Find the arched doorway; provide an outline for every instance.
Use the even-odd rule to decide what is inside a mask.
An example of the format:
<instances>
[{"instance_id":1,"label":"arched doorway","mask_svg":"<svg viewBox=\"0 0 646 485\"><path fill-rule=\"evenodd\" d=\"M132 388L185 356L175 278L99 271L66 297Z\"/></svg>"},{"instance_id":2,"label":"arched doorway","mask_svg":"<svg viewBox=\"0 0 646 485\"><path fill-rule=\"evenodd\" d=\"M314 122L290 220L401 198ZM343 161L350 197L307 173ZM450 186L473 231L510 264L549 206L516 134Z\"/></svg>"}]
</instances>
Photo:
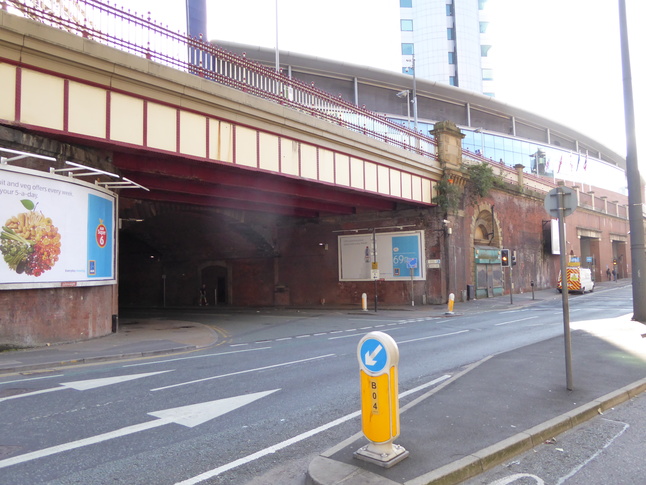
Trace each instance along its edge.
<instances>
[{"instance_id":1,"label":"arched doorway","mask_svg":"<svg viewBox=\"0 0 646 485\"><path fill-rule=\"evenodd\" d=\"M484 205L476 209L472 225L474 265L475 298L484 298L503 295L504 291L504 283L500 255L500 244L501 238L500 229L493 212L493 206Z\"/></svg>"},{"instance_id":2,"label":"arched doorway","mask_svg":"<svg viewBox=\"0 0 646 485\"><path fill-rule=\"evenodd\" d=\"M207 301L209 305L227 304L229 303L228 294L228 284L229 280L228 275L228 268L224 265L210 265L201 269L201 283L207 286L206 287Z\"/></svg>"}]
</instances>

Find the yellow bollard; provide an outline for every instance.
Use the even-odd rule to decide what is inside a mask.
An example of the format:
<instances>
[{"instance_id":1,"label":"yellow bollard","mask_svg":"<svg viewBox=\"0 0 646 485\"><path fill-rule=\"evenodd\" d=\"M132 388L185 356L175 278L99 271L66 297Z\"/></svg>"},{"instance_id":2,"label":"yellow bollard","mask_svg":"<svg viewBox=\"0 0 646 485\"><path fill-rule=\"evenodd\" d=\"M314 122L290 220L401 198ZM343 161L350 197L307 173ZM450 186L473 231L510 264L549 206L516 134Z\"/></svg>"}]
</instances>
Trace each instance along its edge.
<instances>
[{"instance_id":1,"label":"yellow bollard","mask_svg":"<svg viewBox=\"0 0 646 485\"><path fill-rule=\"evenodd\" d=\"M367 295L368 294L364 293L362 295L362 309L363 311L367 311Z\"/></svg>"},{"instance_id":2,"label":"yellow bollard","mask_svg":"<svg viewBox=\"0 0 646 485\"><path fill-rule=\"evenodd\" d=\"M451 314L453 311L455 296L453 293L450 293L448 300L448 309L447 313Z\"/></svg>"}]
</instances>

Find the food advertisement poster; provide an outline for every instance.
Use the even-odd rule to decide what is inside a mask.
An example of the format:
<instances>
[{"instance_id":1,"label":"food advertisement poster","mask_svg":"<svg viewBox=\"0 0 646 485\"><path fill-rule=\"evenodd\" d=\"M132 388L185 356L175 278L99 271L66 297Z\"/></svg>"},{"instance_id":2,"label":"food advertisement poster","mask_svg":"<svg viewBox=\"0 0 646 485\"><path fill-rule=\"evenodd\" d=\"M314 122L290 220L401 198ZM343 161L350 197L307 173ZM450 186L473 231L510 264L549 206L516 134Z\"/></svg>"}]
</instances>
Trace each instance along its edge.
<instances>
[{"instance_id":1,"label":"food advertisement poster","mask_svg":"<svg viewBox=\"0 0 646 485\"><path fill-rule=\"evenodd\" d=\"M403 231L401 232L375 233L374 240L372 233L343 236L339 236L339 273L341 281L365 281L377 278L389 281L399 281L403 279L411 280L411 272L413 280L421 280L425 279L424 265L419 263L425 261L423 242L424 231Z\"/></svg>"},{"instance_id":2,"label":"food advertisement poster","mask_svg":"<svg viewBox=\"0 0 646 485\"><path fill-rule=\"evenodd\" d=\"M106 284L112 284L115 279L115 194L98 186L72 178L11 166L0 166L0 288L28 288Z\"/></svg>"}]
</instances>

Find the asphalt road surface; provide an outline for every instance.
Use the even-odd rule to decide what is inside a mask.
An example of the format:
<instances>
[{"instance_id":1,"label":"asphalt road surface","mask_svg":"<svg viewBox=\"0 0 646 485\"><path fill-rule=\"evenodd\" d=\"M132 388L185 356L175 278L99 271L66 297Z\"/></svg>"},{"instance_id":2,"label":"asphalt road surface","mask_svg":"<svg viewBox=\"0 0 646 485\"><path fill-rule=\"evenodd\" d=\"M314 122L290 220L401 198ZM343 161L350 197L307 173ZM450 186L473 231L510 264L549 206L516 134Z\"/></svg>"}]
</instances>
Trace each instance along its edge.
<instances>
[{"instance_id":1,"label":"asphalt road surface","mask_svg":"<svg viewBox=\"0 0 646 485\"><path fill-rule=\"evenodd\" d=\"M225 338L212 349L178 355L69 367L59 370L0 376L0 485L46 484L253 484L303 485L308 462L316 455L360 430L360 399L357 345L365 333L378 330L393 336L400 350L399 379L402 406L468 364L488 356L561 335L564 327L559 299L537 303L526 310L435 317L424 316L423 312L389 311L370 313L331 311L279 311L171 315L175 319L204 323L216 327ZM631 289L627 287L570 297L571 327L580 322L623 315L632 312Z\"/></svg>"}]
</instances>

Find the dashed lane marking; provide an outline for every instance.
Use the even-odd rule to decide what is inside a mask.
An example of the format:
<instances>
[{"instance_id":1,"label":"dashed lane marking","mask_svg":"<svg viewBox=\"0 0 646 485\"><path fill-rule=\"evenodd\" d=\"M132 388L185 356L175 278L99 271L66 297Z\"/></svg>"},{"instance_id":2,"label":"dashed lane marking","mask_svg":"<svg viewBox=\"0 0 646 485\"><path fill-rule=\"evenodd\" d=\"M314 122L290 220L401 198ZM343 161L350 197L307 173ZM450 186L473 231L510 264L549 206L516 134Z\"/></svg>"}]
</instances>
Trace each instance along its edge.
<instances>
[{"instance_id":1,"label":"dashed lane marking","mask_svg":"<svg viewBox=\"0 0 646 485\"><path fill-rule=\"evenodd\" d=\"M420 318L400 320L399 321L386 323L382 320L374 320L381 323L375 325L362 327L336 330L332 330L327 332L321 332L313 334L308 334L284 337L273 339L265 339L252 342L232 344L228 344L231 347L248 346L258 344L267 344L273 342L281 342L296 339L302 339L312 337L319 337L329 335L335 335L343 333L348 334L341 337L330 337L329 340L352 337L358 335L360 335L352 332L367 331L380 328L399 326L417 323L432 321L436 323L442 323L450 320L435 317L428 317L424 318Z\"/></svg>"}]
</instances>

